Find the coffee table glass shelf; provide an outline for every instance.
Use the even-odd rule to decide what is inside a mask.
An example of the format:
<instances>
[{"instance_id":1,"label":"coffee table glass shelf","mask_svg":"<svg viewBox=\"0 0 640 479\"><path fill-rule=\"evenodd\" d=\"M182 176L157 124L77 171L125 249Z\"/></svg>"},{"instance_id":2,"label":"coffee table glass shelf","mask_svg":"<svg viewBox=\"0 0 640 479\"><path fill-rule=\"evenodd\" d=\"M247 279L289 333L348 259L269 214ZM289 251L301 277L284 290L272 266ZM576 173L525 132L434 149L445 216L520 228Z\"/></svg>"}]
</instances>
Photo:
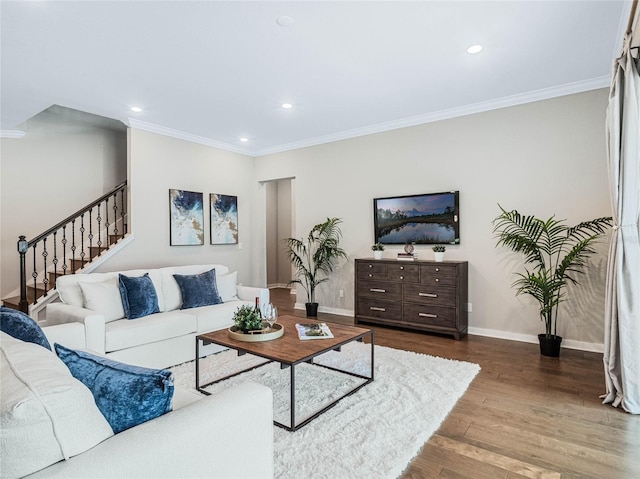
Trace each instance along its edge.
<instances>
[{"instance_id":1,"label":"coffee table glass shelf","mask_svg":"<svg viewBox=\"0 0 640 479\"><path fill-rule=\"evenodd\" d=\"M295 324L302 322L306 323L315 322L306 318L285 315L279 317L277 325L281 327L282 335L274 340L251 342L234 339L227 329L201 334L196 337L196 390L209 395L205 388L216 383L275 362L279 363L281 369L289 368L289 413L288 421L279 421L274 419L274 424L290 431L296 431L334 406L341 400L354 393L374 380L374 333L372 329L329 323L333 338L304 341L299 339ZM323 368L360 379L353 387L312 414L305 416L296 423L296 365L309 364L319 368ZM200 384L200 347L209 344L216 344L236 351L239 356L250 354L266 360L260 364L238 371L205 384ZM370 345L369 375L362 375L341 368L314 363L315 358L332 351L339 351L345 345L354 341L364 342L365 338ZM326 391L328 396L334 391Z\"/></svg>"}]
</instances>

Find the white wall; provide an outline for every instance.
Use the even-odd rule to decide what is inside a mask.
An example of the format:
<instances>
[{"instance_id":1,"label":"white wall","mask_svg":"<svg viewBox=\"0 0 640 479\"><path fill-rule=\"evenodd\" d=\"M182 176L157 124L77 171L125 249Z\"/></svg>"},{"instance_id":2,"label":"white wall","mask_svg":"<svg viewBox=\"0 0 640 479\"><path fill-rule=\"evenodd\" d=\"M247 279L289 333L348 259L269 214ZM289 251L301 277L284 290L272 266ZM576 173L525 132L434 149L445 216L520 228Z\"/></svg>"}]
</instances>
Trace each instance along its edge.
<instances>
[{"instance_id":1,"label":"white wall","mask_svg":"<svg viewBox=\"0 0 640 479\"><path fill-rule=\"evenodd\" d=\"M238 281L248 285L258 285L252 262L255 257L251 247L254 233L252 197L257 194L258 185L252 182L254 158L140 130L129 129L129 156L130 224L135 240L111 260L100 267L99 271L114 271L136 268L149 268L174 265L221 263L238 272ZM204 211L205 244L201 246L169 246L169 189L181 189L203 193L205 205ZM210 192L238 196L239 241L241 245L210 245L210 211L208 203ZM265 285L264 278L260 278L260 287Z\"/></svg>"},{"instance_id":2,"label":"white wall","mask_svg":"<svg viewBox=\"0 0 640 479\"><path fill-rule=\"evenodd\" d=\"M19 262L16 246L18 235L24 235L30 240L110 190L126 179L126 129L121 123L85 113L54 106L37 115L23 126L27 134L21 139L0 139L0 231L0 270L0 293L3 298L19 287ZM119 128L112 129L114 123L119 123Z\"/></svg>"},{"instance_id":3,"label":"white wall","mask_svg":"<svg viewBox=\"0 0 640 479\"><path fill-rule=\"evenodd\" d=\"M255 175L258 180L287 177L296 177L295 222L298 236L304 236L313 225L330 216L342 217L343 245L351 260L337 269L330 282L320 287L317 297L323 308L353 312L353 258L371 256L370 246L373 241L373 198L378 197L460 190L461 245L447 247L447 258L469 261L469 290L473 311L469 316L471 330L478 333L530 339L543 330L535 303L524 297L516 298L510 285L521 263L517 257L495 248L491 223L498 213L498 205L543 217L555 214L572 224L610 214L605 154L604 125L607 90L594 91L317 146L257 158ZM606 257L598 256L583 286L560 313L558 333L571 343L603 343L602 319ZM417 245L421 259L431 259L431 248ZM394 257L400 247L385 250L385 257ZM338 289L345 289L345 298L339 298Z\"/></svg>"}]
</instances>

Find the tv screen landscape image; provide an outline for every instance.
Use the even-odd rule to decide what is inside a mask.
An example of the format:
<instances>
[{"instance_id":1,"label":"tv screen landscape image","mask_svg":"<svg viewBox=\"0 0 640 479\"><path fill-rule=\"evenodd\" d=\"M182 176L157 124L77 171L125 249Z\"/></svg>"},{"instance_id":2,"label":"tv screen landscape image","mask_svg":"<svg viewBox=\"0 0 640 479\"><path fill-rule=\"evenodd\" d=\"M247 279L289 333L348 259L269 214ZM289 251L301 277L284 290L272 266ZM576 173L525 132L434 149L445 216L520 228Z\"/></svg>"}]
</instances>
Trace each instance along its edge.
<instances>
[{"instance_id":1,"label":"tv screen landscape image","mask_svg":"<svg viewBox=\"0 0 640 479\"><path fill-rule=\"evenodd\" d=\"M421 244L456 244L460 243L459 228L459 191L381 198L374 198L374 218L375 242L389 245L410 243Z\"/></svg>"}]
</instances>

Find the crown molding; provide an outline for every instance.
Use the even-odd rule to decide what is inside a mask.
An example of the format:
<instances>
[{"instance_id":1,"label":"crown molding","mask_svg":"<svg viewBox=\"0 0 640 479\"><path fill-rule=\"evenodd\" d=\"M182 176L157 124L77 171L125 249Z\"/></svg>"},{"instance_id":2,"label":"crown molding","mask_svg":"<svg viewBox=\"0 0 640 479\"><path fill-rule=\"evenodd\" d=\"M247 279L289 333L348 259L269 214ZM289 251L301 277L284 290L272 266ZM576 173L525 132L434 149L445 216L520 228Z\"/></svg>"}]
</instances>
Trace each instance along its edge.
<instances>
[{"instance_id":1,"label":"crown molding","mask_svg":"<svg viewBox=\"0 0 640 479\"><path fill-rule=\"evenodd\" d=\"M608 75L592 79L529 92L500 98L494 100L472 104L392 121L344 131L281 145L254 150L252 154L256 157L338 141L408 127L499 109L593 90L609 86L611 77Z\"/></svg>"},{"instance_id":2,"label":"crown molding","mask_svg":"<svg viewBox=\"0 0 640 479\"><path fill-rule=\"evenodd\" d=\"M252 150L221 142L208 138L182 131L169 128L163 126L142 121L132 118L128 118L128 125L132 128L138 129L195 143L241 154L253 157L254 155Z\"/></svg>"},{"instance_id":3,"label":"crown molding","mask_svg":"<svg viewBox=\"0 0 640 479\"><path fill-rule=\"evenodd\" d=\"M256 149L245 148L200 136L131 118L127 118L129 127L237 153L252 157L257 157L324 144L428 123L530 103L593 90L610 86L610 75L587 80L500 98L492 100L410 117L302 140L291 143Z\"/></svg>"},{"instance_id":4,"label":"crown molding","mask_svg":"<svg viewBox=\"0 0 640 479\"><path fill-rule=\"evenodd\" d=\"M20 139L24 137L25 136L25 132L20 130L0 130L0 138Z\"/></svg>"}]
</instances>

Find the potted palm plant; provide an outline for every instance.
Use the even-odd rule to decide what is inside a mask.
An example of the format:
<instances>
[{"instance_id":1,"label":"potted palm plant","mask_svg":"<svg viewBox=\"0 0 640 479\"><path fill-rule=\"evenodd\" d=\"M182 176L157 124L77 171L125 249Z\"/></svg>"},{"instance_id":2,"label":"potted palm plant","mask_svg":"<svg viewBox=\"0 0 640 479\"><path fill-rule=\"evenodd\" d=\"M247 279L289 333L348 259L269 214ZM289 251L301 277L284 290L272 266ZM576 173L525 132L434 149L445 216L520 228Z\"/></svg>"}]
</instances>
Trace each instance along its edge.
<instances>
[{"instance_id":1,"label":"potted palm plant","mask_svg":"<svg viewBox=\"0 0 640 479\"><path fill-rule=\"evenodd\" d=\"M346 252L338 245L342 236L339 224L343 221L338 218L328 218L325 222L315 225L310 231L305 239L287 238L284 241L286 245L286 252L296 271L295 278L288 284L299 284L303 287L307 294L306 310L309 317L317 317L318 304L315 299L315 292L318 285L328 281L328 276L332 271L337 261L341 258L347 258Z\"/></svg>"},{"instance_id":2,"label":"potted palm plant","mask_svg":"<svg viewBox=\"0 0 640 479\"><path fill-rule=\"evenodd\" d=\"M568 283L577 284L576 274L583 272L587 257L596 252L592 247L595 240L602 235L611 224L611 217L598 218L570 227L552 216L545 221L534 216L523 216L516 210L506 211L499 205L502 212L493 222L498 247L504 246L524 255L525 273L516 273L518 279L513 283L517 295L527 294L538 300L540 317L545 324L545 334L538 334L541 355L558 357L562 338L557 335L557 317L559 304L566 298L566 287Z\"/></svg>"}]
</instances>

